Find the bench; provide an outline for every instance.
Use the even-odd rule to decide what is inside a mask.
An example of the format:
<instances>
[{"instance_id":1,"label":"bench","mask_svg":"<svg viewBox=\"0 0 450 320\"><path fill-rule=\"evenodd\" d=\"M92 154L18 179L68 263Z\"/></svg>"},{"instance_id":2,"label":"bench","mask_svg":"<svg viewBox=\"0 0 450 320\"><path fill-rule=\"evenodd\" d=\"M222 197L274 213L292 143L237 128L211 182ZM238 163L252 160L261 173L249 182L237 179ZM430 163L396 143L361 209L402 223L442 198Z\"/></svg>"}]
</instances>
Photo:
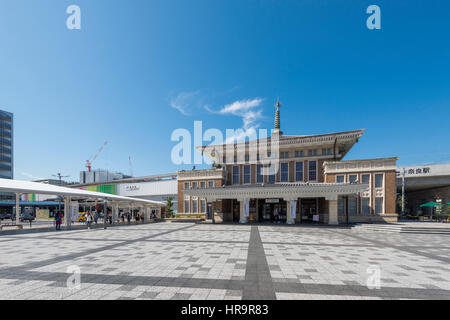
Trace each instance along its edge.
<instances>
[{"instance_id":1,"label":"bench","mask_svg":"<svg viewBox=\"0 0 450 320\"><path fill-rule=\"evenodd\" d=\"M23 225L14 223L8 223L4 224L0 224L0 230L3 230L4 227L17 227L19 229L23 229Z\"/></svg>"}]
</instances>

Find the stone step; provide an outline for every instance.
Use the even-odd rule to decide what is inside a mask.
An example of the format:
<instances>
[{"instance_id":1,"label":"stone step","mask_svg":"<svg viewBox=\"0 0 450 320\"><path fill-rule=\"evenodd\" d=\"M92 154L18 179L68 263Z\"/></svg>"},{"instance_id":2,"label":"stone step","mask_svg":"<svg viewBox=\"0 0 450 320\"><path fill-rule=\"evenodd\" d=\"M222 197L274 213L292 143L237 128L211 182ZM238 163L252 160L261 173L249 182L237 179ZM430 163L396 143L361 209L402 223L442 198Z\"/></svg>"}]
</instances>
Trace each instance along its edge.
<instances>
[{"instance_id":1,"label":"stone step","mask_svg":"<svg viewBox=\"0 0 450 320\"><path fill-rule=\"evenodd\" d=\"M393 225L371 224L358 224L353 227L353 229L358 230L368 230L372 231L391 232L403 233L424 234L439 234L450 235L450 228L430 227L417 227L397 226Z\"/></svg>"}]
</instances>

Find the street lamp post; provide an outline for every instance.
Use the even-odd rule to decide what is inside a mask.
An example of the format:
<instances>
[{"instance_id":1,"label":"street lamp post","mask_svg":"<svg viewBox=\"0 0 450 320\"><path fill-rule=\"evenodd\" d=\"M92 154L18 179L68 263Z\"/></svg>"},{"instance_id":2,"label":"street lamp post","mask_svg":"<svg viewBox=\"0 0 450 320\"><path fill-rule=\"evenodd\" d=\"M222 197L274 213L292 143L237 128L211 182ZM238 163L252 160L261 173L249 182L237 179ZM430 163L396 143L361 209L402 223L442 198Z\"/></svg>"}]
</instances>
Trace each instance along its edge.
<instances>
[{"instance_id":1,"label":"street lamp post","mask_svg":"<svg viewBox=\"0 0 450 320\"><path fill-rule=\"evenodd\" d=\"M406 170L407 169L403 168L402 177L402 216L406 215L405 214L405 174Z\"/></svg>"}]
</instances>

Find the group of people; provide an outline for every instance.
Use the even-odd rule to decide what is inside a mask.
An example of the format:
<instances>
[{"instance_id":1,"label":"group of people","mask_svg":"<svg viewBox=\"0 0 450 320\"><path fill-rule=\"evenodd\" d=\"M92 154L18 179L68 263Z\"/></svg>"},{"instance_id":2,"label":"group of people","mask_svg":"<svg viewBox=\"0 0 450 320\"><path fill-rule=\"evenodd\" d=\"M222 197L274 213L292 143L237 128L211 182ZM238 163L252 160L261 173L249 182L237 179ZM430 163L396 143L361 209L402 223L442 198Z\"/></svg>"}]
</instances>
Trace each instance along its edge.
<instances>
[{"instance_id":1,"label":"group of people","mask_svg":"<svg viewBox=\"0 0 450 320\"><path fill-rule=\"evenodd\" d=\"M131 224L133 217L135 221L145 223L145 214L142 212L133 213L129 212L125 212L121 211L120 213L120 217L124 223L126 218L128 224ZM93 223L98 224L98 219L102 216L95 210L91 211L87 210L85 214L86 216L85 222L89 230ZM56 230L61 230L61 226L63 218L63 215L61 211L58 211L54 214ZM108 214L106 217L108 223L112 225L112 215ZM156 217L155 213L152 211L152 217Z\"/></svg>"},{"instance_id":2,"label":"group of people","mask_svg":"<svg viewBox=\"0 0 450 320\"><path fill-rule=\"evenodd\" d=\"M124 223L126 218L128 224L130 224L132 219L134 218L136 222L142 221L144 224L145 216L143 212L132 213L130 212L125 212L121 211L120 214L120 216L122 220Z\"/></svg>"},{"instance_id":3,"label":"group of people","mask_svg":"<svg viewBox=\"0 0 450 320\"><path fill-rule=\"evenodd\" d=\"M92 212L88 210L86 213L86 223L88 227L89 230L93 222L96 224L98 223L98 219L100 218L100 214L95 210L92 211ZM107 220L103 222L106 222L112 225L112 217L109 213L108 215L107 213L106 218L103 214L102 218Z\"/></svg>"}]
</instances>

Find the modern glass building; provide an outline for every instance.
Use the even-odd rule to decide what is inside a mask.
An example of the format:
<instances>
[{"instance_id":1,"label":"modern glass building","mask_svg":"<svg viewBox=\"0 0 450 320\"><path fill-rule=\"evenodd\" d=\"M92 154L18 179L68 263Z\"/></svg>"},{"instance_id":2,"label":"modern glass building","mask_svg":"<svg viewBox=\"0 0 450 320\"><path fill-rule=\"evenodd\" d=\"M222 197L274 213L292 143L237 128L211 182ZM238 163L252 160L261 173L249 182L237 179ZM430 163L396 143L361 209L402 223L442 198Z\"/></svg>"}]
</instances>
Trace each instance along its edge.
<instances>
[{"instance_id":1,"label":"modern glass building","mask_svg":"<svg viewBox=\"0 0 450 320\"><path fill-rule=\"evenodd\" d=\"M13 179L13 118L13 114L2 110L0 110L0 179ZM8 200L12 199L12 195L3 193L0 193L0 200Z\"/></svg>"}]
</instances>

